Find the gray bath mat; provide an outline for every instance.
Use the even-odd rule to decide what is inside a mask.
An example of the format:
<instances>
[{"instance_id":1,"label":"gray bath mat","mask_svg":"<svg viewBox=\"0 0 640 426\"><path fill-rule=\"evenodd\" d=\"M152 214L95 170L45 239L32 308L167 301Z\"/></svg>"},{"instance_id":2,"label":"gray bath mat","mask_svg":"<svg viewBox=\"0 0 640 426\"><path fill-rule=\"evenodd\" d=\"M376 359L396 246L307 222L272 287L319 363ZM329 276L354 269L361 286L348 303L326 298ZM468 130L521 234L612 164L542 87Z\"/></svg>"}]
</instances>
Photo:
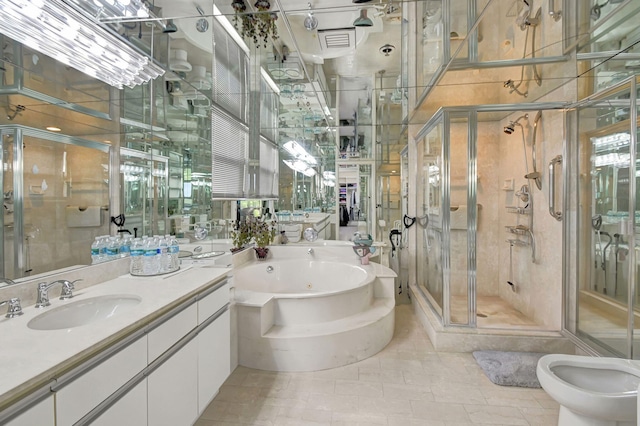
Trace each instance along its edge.
<instances>
[{"instance_id":1,"label":"gray bath mat","mask_svg":"<svg viewBox=\"0 0 640 426\"><path fill-rule=\"evenodd\" d=\"M538 361L545 353L517 352L491 351L474 351L473 355L479 365L487 376L493 383L504 386L510 386L530 388L540 388L536 373L536 369Z\"/></svg>"}]
</instances>

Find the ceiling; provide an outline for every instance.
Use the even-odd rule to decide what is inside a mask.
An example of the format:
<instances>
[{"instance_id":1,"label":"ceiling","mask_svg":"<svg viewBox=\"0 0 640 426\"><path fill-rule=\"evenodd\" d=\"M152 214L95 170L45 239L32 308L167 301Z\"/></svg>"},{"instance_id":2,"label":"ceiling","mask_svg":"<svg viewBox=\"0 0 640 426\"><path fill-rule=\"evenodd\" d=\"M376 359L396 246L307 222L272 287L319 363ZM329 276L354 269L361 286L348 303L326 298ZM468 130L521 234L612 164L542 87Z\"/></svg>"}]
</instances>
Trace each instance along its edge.
<instances>
[{"instance_id":1,"label":"ceiling","mask_svg":"<svg viewBox=\"0 0 640 426\"><path fill-rule=\"evenodd\" d=\"M377 76L378 71L385 70L385 77L392 85L400 72L401 15L400 3L386 2L375 0L361 4L354 4L346 0L313 0L309 2L298 0L271 0L271 10L279 14L277 21L279 37L274 46L280 53L284 44L290 51L303 59L308 68L318 63L322 66L329 88L333 89L338 77L363 77L369 80ZM161 15L166 18L199 18L196 4L208 14L213 9L202 0L155 0L154 5L162 8ZM371 27L355 27L355 45L347 48L333 48L321 47L321 42L326 34L349 28L353 29L353 21L359 16L361 8L366 8L369 17L375 24ZM214 3L218 9L231 20L234 15L230 0L219 0ZM304 27L304 19L308 16L309 10L309 3L318 23L317 29L308 32ZM379 50L385 45L393 46L390 53L385 54ZM174 37L182 37L179 30ZM248 0L247 5L254 1Z\"/></svg>"}]
</instances>

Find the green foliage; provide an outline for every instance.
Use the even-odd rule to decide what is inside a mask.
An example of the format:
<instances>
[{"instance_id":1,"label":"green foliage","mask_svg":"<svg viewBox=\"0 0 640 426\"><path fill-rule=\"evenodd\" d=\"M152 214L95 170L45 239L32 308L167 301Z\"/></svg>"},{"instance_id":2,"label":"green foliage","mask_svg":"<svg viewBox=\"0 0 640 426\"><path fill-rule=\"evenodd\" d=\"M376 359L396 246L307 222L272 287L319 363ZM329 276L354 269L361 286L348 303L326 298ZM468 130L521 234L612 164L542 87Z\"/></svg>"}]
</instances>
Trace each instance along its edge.
<instances>
[{"instance_id":1,"label":"green foliage","mask_svg":"<svg viewBox=\"0 0 640 426\"><path fill-rule=\"evenodd\" d=\"M230 234L234 248L242 248L249 243L252 237L251 231L251 227L247 221L241 222L235 222Z\"/></svg>"},{"instance_id":2,"label":"green foliage","mask_svg":"<svg viewBox=\"0 0 640 426\"><path fill-rule=\"evenodd\" d=\"M258 219L253 219L249 221L252 236L255 242L258 247L265 247L271 243L274 239L276 234L275 225L275 221L270 221L270 222Z\"/></svg>"}]
</instances>

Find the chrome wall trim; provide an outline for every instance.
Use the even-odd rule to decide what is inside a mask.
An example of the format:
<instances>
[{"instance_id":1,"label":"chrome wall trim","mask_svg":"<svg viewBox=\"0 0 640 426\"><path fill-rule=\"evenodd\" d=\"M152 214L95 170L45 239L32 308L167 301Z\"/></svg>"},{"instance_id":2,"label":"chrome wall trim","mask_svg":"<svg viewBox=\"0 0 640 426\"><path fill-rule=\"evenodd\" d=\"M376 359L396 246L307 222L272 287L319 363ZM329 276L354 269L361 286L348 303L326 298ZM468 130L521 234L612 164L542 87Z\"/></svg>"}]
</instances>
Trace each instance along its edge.
<instances>
[{"instance_id":1,"label":"chrome wall trim","mask_svg":"<svg viewBox=\"0 0 640 426\"><path fill-rule=\"evenodd\" d=\"M631 79L630 92L630 140L629 144L631 161L629 167L629 176L634 177L629 179L629 202L630 210L629 214L630 222L628 225L629 230L628 237L628 246L632 248L636 248L635 213L638 210L636 193L637 185L637 161L638 157L637 142L637 119L638 121L637 95L638 87L636 79ZM634 327L635 299L637 283L636 264L636 249L630 249L628 266L629 286L627 297L628 325L627 328L627 355L628 359L634 359Z\"/></svg>"},{"instance_id":2,"label":"chrome wall trim","mask_svg":"<svg viewBox=\"0 0 640 426\"><path fill-rule=\"evenodd\" d=\"M518 66L529 65L534 65L554 63L565 62L569 60L571 56L566 56L561 56L538 57L534 58L524 58L509 60L481 61L482 62L468 63L458 62L451 65L449 69L454 70L475 69L494 68Z\"/></svg>"}]
</instances>

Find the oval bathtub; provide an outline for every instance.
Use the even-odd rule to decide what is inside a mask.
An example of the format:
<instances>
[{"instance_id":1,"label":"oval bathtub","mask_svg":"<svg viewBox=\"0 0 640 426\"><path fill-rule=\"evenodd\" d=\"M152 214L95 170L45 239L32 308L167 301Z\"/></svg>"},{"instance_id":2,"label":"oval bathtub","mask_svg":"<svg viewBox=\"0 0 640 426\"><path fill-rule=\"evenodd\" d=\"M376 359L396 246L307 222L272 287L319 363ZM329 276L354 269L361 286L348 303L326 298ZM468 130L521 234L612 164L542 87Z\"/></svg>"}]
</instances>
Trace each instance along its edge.
<instances>
[{"instance_id":1,"label":"oval bathtub","mask_svg":"<svg viewBox=\"0 0 640 426\"><path fill-rule=\"evenodd\" d=\"M276 293L281 296L286 297L309 296L316 295L320 296L325 294L339 292L366 285L375 278L374 274L357 265L352 265L341 262L326 260L298 260L291 259L284 260L254 263L237 269L234 274L237 289L266 293Z\"/></svg>"},{"instance_id":2,"label":"oval bathtub","mask_svg":"<svg viewBox=\"0 0 640 426\"><path fill-rule=\"evenodd\" d=\"M272 259L268 261L251 261L235 268L232 273L235 291L234 300L237 311L238 327L238 352L240 365L257 369L281 371L311 371L337 367L366 359L383 349L393 336L395 299L393 287L395 272L381 265L360 266L350 246L323 249L315 248L311 251L306 247L283 249L275 246L271 253Z\"/></svg>"}]
</instances>

